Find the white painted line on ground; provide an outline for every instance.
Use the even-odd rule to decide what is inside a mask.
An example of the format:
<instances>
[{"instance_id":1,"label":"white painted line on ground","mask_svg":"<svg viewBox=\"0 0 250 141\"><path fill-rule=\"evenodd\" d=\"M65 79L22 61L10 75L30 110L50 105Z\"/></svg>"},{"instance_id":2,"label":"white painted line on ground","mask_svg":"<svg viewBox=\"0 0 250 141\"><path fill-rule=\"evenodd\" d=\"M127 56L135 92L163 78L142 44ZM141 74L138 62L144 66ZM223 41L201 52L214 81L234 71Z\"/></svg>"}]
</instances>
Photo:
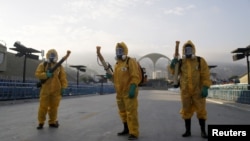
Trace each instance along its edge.
<instances>
[{"instance_id":1,"label":"white painted line on ground","mask_svg":"<svg viewBox=\"0 0 250 141\"><path fill-rule=\"evenodd\" d=\"M225 104L222 102L209 99L205 99L208 101L214 103L221 104Z\"/></svg>"},{"instance_id":2,"label":"white painted line on ground","mask_svg":"<svg viewBox=\"0 0 250 141\"><path fill-rule=\"evenodd\" d=\"M246 111L250 111L250 105L248 106L247 104L245 107L241 106L239 105L241 104L237 105L236 105L224 102L214 100L208 99L206 100L213 103L221 104L235 108Z\"/></svg>"}]
</instances>

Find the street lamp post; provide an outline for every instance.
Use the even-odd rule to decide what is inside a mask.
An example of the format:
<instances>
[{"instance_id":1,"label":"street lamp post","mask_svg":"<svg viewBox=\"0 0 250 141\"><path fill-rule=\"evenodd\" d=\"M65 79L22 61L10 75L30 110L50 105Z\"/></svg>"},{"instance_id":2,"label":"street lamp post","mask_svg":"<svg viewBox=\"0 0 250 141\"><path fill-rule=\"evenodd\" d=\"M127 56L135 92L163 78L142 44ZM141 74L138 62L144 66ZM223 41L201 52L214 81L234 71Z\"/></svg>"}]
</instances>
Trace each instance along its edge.
<instances>
[{"instance_id":1,"label":"street lamp post","mask_svg":"<svg viewBox=\"0 0 250 141\"><path fill-rule=\"evenodd\" d=\"M249 88L250 81L249 68L249 57L248 59L249 55L246 55L247 61L247 67L248 79L248 88ZM250 89L248 89L248 90L249 90Z\"/></svg>"},{"instance_id":2,"label":"street lamp post","mask_svg":"<svg viewBox=\"0 0 250 141\"><path fill-rule=\"evenodd\" d=\"M107 75L95 75L98 76L101 78L99 81L101 84L100 91L100 95L104 94L103 93L103 83L107 81L108 80L104 77Z\"/></svg>"},{"instance_id":3,"label":"street lamp post","mask_svg":"<svg viewBox=\"0 0 250 141\"><path fill-rule=\"evenodd\" d=\"M79 71L85 72L86 71L85 67L86 69L86 66L80 65L71 65L69 66L77 69L77 88L79 84Z\"/></svg>"},{"instance_id":4,"label":"street lamp post","mask_svg":"<svg viewBox=\"0 0 250 141\"><path fill-rule=\"evenodd\" d=\"M17 48L11 48L9 49L19 52L14 56L20 57L24 56L23 72L23 83L25 83L26 66L26 62L27 58L29 58L37 60L39 59L39 56L31 54L34 53L40 53L42 52L32 48L28 48L20 43L21 42L17 41L14 44L14 46Z\"/></svg>"},{"instance_id":5,"label":"street lamp post","mask_svg":"<svg viewBox=\"0 0 250 141\"><path fill-rule=\"evenodd\" d=\"M248 90L250 90L250 82L249 67L249 60L248 56L249 58L250 49L250 45L249 45L245 48L238 48L232 51L231 53L235 53L237 54L233 55L233 61L236 61L242 59L246 57L247 63L247 68L248 82Z\"/></svg>"}]
</instances>

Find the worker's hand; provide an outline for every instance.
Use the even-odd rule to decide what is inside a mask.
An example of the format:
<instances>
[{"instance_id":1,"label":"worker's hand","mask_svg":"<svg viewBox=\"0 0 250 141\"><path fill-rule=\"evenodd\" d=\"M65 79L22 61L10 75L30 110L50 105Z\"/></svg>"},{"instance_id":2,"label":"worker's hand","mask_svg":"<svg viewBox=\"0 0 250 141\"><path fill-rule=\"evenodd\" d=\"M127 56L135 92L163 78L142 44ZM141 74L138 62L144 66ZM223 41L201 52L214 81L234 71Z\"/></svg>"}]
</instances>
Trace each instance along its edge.
<instances>
[{"instance_id":1,"label":"worker's hand","mask_svg":"<svg viewBox=\"0 0 250 141\"><path fill-rule=\"evenodd\" d=\"M111 79L112 78L112 74L106 73L106 77L107 79Z\"/></svg>"},{"instance_id":2,"label":"worker's hand","mask_svg":"<svg viewBox=\"0 0 250 141\"><path fill-rule=\"evenodd\" d=\"M176 84L175 83L174 88L179 88L180 86L180 81L178 79L178 84Z\"/></svg>"},{"instance_id":3,"label":"worker's hand","mask_svg":"<svg viewBox=\"0 0 250 141\"><path fill-rule=\"evenodd\" d=\"M53 76L53 73L52 73L48 71L47 70L46 75L49 79L50 78Z\"/></svg>"},{"instance_id":4,"label":"worker's hand","mask_svg":"<svg viewBox=\"0 0 250 141\"><path fill-rule=\"evenodd\" d=\"M176 58L172 59L171 62L170 67L173 68L174 68L176 63L178 63L178 59Z\"/></svg>"},{"instance_id":5,"label":"worker's hand","mask_svg":"<svg viewBox=\"0 0 250 141\"><path fill-rule=\"evenodd\" d=\"M65 89L63 87L61 90L61 95L63 96L65 93Z\"/></svg>"},{"instance_id":6,"label":"worker's hand","mask_svg":"<svg viewBox=\"0 0 250 141\"><path fill-rule=\"evenodd\" d=\"M208 96L208 88L210 87L204 86L202 88L201 96L204 98Z\"/></svg>"},{"instance_id":7,"label":"worker's hand","mask_svg":"<svg viewBox=\"0 0 250 141\"><path fill-rule=\"evenodd\" d=\"M137 88L136 84L131 84L129 90L129 98L134 98L135 96L136 90L136 86Z\"/></svg>"}]
</instances>

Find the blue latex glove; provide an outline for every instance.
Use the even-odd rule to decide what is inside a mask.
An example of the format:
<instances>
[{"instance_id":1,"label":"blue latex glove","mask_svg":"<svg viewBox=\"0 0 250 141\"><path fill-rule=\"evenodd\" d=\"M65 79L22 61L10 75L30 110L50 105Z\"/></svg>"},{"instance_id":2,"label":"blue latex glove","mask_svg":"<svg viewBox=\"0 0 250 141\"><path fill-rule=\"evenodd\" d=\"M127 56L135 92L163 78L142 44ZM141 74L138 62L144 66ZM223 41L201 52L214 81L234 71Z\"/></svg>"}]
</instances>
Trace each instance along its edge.
<instances>
[{"instance_id":1,"label":"blue latex glove","mask_svg":"<svg viewBox=\"0 0 250 141\"><path fill-rule=\"evenodd\" d=\"M134 98L136 90L136 86L137 88L136 84L131 84L129 90L129 98Z\"/></svg>"},{"instance_id":2,"label":"blue latex glove","mask_svg":"<svg viewBox=\"0 0 250 141\"><path fill-rule=\"evenodd\" d=\"M49 79L50 78L53 76L53 73L51 73L48 71L47 70L46 75Z\"/></svg>"},{"instance_id":3,"label":"blue latex glove","mask_svg":"<svg viewBox=\"0 0 250 141\"><path fill-rule=\"evenodd\" d=\"M173 59L172 60L170 66L172 68L174 68L176 63L179 61L177 60L179 59L175 58Z\"/></svg>"},{"instance_id":4,"label":"blue latex glove","mask_svg":"<svg viewBox=\"0 0 250 141\"><path fill-rule=\"evenodd\" d=\"M63 96L65 93L65 89L63 87L61 90L61 95Z\"/></svg>"},{"instance_id":5,"label":"blue latex glove","mask_svg":"<svg viewBox=\"0 0 250 141\"><path fill-rule=\"evenodd\" d=\"M108 73L106 73L106 77L107 79L111 79L112 77L112 75Z\"/></svg>"},{"instance_id":6,"label":"blue latex glove","mask_svg":"<svg viewBox=\"0 0 250 141\"><path fill-rule=\"evenodd\" d=\"M202 89L201 96L204 98L208 96L208 87L207 86L203 86Z\"/></svg>"}]
</instances>

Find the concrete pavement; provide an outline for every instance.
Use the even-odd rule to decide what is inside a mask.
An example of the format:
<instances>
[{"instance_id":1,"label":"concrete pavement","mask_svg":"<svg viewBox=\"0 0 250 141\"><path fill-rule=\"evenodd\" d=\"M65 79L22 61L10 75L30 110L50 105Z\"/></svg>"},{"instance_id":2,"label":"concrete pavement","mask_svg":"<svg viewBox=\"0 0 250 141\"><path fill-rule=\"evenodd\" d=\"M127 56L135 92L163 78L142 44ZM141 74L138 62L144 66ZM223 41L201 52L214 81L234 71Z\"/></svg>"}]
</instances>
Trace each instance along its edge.
<instances>
[{"instance_id":1,"label":"concrete pavement","mask_svg":"<svg viewBox=\"0 0 250 141\"><path fill-rule=\"evenodd\" d=\"M121 131L123 127L118 115L115 98L115 94L110 94L106 95L98 95L73 97L63 98L60 105L59 112L59 119L60 127L57 129L52 129L46 124L43 130L36 130L37 120L38 100L32 100L9 102L0 102L0 140L3 141L127 141L127 136L123 137L117 136L117 132ZM193 116L192 121L192 136L188 138L181 137L185 130L184 127L184 122L179 115L179 111L181 106L179 94L171 91L147 90L141 90L139 97L139 110L140 136L138 141L201 141L205 140L200 137L200 129L196 115ZM208 117L207 124L250 124L249 116L250 118L249 105L243 105L210 99L207 99L207 103Z\"/></svg>"}]
</instances>

